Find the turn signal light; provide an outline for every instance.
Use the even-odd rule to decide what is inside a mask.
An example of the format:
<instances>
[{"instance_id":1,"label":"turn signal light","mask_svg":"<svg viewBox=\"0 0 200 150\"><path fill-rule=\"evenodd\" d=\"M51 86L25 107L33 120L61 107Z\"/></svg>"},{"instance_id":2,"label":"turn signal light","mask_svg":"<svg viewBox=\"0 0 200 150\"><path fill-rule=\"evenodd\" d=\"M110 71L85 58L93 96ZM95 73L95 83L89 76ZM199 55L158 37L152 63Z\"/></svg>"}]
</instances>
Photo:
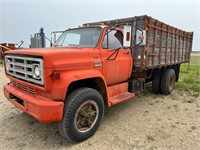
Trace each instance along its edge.
<instances>
[{"instance_id":1,"label":"turn signal light","mask_svg":"<svg viewBox=\"0 0 200 150\"><path fill-rule=\"evenodd\" d=\"M55 80L59 80L60 78L60 72L56 71L55 70L52 74L52 78Z\"/></svg>"},{"instance_id":2,"label":"turn signal light","mask_svg":"<svg viewBox=\"0 0 200 150\"><path fill-rule=\"evenodd\" d=\"M104 22L101 22L101 26L105 26Z\"/></svg>"}]
</instances>

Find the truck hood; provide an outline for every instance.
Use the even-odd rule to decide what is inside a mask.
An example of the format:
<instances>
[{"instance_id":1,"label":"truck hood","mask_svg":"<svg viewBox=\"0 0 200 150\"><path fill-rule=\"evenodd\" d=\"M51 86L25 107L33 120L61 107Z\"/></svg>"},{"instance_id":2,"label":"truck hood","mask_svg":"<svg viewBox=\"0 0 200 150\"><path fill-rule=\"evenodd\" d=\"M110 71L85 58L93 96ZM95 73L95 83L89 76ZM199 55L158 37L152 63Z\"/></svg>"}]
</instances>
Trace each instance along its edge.
<instances>
[{"instance_id":1,"label":"truck hood","mask_svg":"<svg viewBox=\"0 0 200 150\"><path fill-rule=\"evenodd\" d=\"M4 54L21 55L26 55L34 57L42 57L44 60L44 68L72 68L78 66L87 66L91 65L91 61L90 56L88 50L91 50L95 48L88 48L70 47L52 47L50 48L40 48L28 49L18 50L8 51Z\"/></svg>"}]
</instances>

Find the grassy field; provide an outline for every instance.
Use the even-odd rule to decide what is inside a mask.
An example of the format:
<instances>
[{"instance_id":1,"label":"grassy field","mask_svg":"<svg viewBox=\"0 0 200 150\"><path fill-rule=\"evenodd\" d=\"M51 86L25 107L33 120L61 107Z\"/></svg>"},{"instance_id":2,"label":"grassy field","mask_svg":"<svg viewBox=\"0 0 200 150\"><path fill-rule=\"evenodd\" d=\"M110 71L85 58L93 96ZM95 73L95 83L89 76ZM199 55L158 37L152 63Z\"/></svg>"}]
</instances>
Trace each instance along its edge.
<instances>
[{"instance_id":1,"label":"grassy field","mask_svg":"<svg viewBox=\"0 0 200 150\"><path fill-rule=\"evenodd\" d=\"M189 92L189 94L195 97L198 97L200 92L200 55L198 54L193 54L193 52L191 56L190 69L188 69L188 64L182 64L180 70L179 82L177 83L176 84L176 88L181 89L179 90L184 90Z\"/></svg>"}]
</instances>

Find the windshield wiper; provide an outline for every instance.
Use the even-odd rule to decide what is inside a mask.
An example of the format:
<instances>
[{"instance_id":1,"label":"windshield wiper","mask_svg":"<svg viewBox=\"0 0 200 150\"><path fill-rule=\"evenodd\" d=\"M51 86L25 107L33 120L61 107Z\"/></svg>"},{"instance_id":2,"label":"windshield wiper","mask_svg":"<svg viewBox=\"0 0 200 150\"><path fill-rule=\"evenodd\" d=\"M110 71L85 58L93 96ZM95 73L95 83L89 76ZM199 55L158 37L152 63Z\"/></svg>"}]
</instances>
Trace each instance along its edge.
<instances>
[{"instance_id":1,"label":"windshield wiper","mask_svg":"<svg viewBox=\"0 0 200 150\"><path fill-rule=\"evenodd\" d=\"M54 46L53 44L53 47L62 46L62 45L55 44Z\"/></svg>"},{"instance_id":2,"label":"windshield wiper","mask_svg":"<svg viewBox=\"0 0 200 150\"><path fill-rule=\"evenodd\" d=\"M77 44L69 44L66 46L73 46L77 47L81 45Z\"/></svg>"},{"instance_id":3,"label":"windshield wiper","mask_svg":"<svg viewBox=\"0 0 200 150\"><path fill-rule=\"evenodd\" d=\"M75 47L81 46L79 44L68 44L68 45L66 45L66 46L75 46ZM53 45L54 47L57 47L57 46L63 46L63 45L59 45L59 44ZM65 45L64 46L65 46Z\"/></svg>"},{"instance_id":4,"label":"windshield wiper","mask_svg":"<svg viewBox=\"0 0 200 150\"><path fill-rule=\"evenodd\" d=\"M115 51L106 59L109 60L115 60L117 56L119 51L121 48L121 47L114 49L110 50L111 51ZM114 58L110 58L114 55L115 54Z\"/></svg>"}]
</instances>

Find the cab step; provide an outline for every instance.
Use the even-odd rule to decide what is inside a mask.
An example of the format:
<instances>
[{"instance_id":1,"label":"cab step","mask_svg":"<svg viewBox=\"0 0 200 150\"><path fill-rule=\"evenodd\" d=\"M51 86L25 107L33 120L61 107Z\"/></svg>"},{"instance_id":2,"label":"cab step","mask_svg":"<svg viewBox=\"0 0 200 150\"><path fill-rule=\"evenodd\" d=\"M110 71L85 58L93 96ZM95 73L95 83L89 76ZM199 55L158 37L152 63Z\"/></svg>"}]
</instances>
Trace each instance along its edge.
<instances>
[{"instance_id":1,"label":"cab step","mask_svg":"<svg viewBox=\"0 0 200 150\"><path fill-rule=\"evenodd\" d=\"M135 95L134 93L124 92L126 93L122 93L113 97L109 98L109 104L108 102L110 108L110 106L111 106L119 103L130 99L136 96Z\"/></svg>"}]
</instances>

